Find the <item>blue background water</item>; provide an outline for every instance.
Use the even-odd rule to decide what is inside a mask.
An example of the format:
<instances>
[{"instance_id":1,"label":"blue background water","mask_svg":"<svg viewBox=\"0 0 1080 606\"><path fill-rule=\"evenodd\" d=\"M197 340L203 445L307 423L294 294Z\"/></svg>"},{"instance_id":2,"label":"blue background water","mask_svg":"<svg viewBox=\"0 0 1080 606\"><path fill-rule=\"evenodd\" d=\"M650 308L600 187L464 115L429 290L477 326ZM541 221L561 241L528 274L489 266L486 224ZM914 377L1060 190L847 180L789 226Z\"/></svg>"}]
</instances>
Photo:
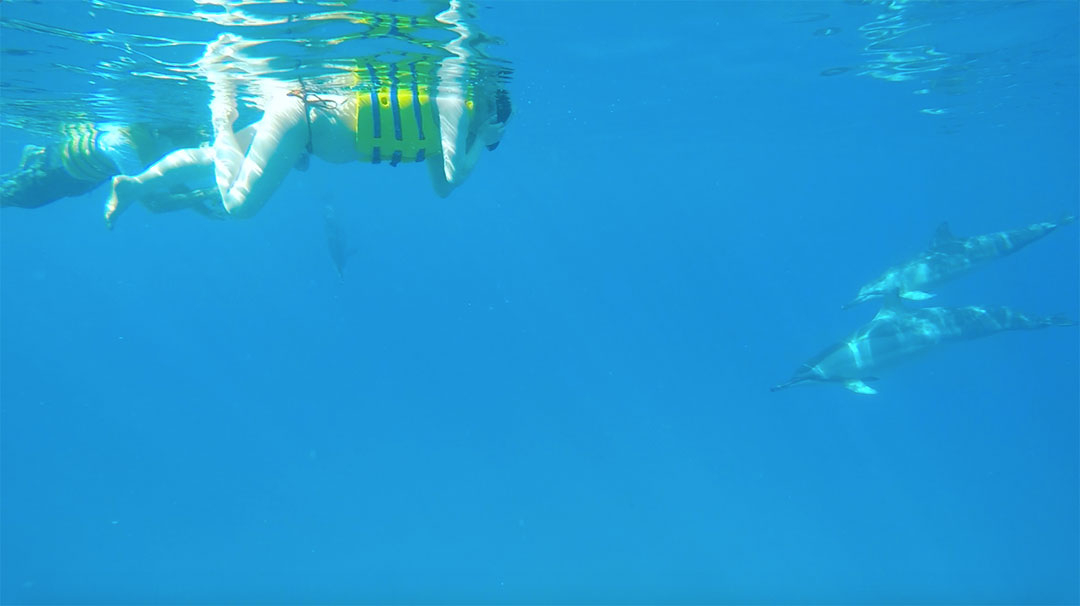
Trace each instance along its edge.
<instances>
[{"instance_id":1,"label":"blue background water","mask_svg":"<svg viewBox=\"0 0 1080 606\"><path fill-rule=\"evenodd\" d=\"M971 61L951 91L914 95L921 84L860 77L861 26L883 9L849 4L525 4L495 6L485 27L508 42L498 53L514 62L514 117L502 145L449 200L436 200L421 168L318 165L292 175L256 220L229 222L132 210L113 233L100 224L104 190L32 211L5 209L2 216L2 598L5 603L558 602L1075 603L1078 596L1078 334L1076 328L1010 333L953 347L883 375L874 398L823 385L770 393L803 360L873 316L874 304L840 312L862 282L924 248L940 220L962 236L1013 228L1077 211L1076 3L1036 3L938 23L921 31L933 46ZM1013 256L938 290L940 305L1005 304L1035 314L1078 313L1078 230L1072 225ZM358 251L339 282L326 250L321 208L333 203ZM27 136L3 130L3 171L12 170Z\"/></svg>"}]
</instances>

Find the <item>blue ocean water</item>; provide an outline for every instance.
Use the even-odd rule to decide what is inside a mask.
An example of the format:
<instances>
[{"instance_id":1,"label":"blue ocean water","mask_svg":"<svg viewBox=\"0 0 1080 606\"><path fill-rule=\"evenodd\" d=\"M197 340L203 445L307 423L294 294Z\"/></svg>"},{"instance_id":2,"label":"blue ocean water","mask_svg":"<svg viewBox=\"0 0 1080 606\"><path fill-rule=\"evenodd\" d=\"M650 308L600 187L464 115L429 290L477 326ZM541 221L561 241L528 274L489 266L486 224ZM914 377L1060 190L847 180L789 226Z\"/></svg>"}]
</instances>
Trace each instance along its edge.
<instances>
[{"instance_id":1,"label":"blue ocean water","mask_svg":"<svg viewBox=\"0 0 1080 606\"><path fill-rule=\"evenodd\" d=\"M448 200L437 199L420 167L318 164L291 175L258 217L217 223L189 213L154 215L135 207L111 233L100 220L107 188L33 210L5 208L0 216L1 602L14 604L269 603L1077 603L1080 599L1077 328L1008 333L949 347L884 374L867 397L825 383L769 393L803 361L873 317L874 303L841 312L861 284L925 248L940 221L962 236L1012 229L1078 212L1078 5L1074 2L899 3L521 2L482 7L484 29L505 42L492 52L512 62L514 114L501 145ZM1073 224L1018 253L938 289L934 305L1007 305L1034 314L1079 314L1080 234ZM339 279L326 247L322 209L331 203L356 251ZM4 121L0 173L16 168L22 146L41 139ZM77 72L57 71L56 94L88 85ZM903 23L896 47L875 46L883 23ZM73 23L93 7L71 3ZM25 55L4 53L6 71Z\"/></svg>"}]
</instances>

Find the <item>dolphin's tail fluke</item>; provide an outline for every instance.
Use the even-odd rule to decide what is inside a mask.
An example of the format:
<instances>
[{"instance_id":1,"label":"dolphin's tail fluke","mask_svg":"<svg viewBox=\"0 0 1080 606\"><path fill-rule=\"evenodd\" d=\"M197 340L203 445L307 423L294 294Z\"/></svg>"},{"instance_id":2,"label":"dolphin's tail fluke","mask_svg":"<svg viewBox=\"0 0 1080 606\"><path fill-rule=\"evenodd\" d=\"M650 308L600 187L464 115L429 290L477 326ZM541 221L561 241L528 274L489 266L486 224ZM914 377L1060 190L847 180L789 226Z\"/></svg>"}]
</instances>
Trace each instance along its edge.
<instances>
[{"instance_id":1,"label":"dolphin's tail fluke","mask_svg":"<svg viewBox=\"0 0 1080 606\"><path fill-rule=\"evenodd\" d=\"M1046 222L1036 225L1042 227L1043 231L1041 235L1045 235L1061 227L1074 223L1076 220L1076 215L1065 213L1055 221Z\"/></svg>"},{"instance_id":2,"label":"dolphin's tail fluke","mask_svg":"<svg viewBox=\"0 0 1080 606\"><path fill-rule=\"evenodd\" d=\"M1046 319L1046 326L1058 326L1063 327L1076 326L1077 322L1064 314L1057 314Z\"/></svg>"}]
</instances>

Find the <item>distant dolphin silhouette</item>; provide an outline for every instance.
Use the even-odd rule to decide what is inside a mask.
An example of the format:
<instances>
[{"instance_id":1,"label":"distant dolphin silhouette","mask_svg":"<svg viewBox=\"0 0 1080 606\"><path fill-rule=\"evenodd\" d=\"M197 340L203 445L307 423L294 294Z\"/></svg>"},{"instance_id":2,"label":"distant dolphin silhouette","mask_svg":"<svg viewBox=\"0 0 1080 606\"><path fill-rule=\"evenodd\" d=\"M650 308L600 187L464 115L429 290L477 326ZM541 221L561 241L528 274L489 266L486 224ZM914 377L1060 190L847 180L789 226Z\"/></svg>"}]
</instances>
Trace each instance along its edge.
<instances>
[{"instance_id":1,"label":"distant dolphin silhouette","mask_svg":"<svg viewBox=\"0 0 1080 606\"><path fill-rule=\"evenodd\" d=\"M337 213L332 205L325 205L324 210L324 223L329 251L339 277L343 279L344 268L349 257L355 253L355 249L349 248L346 234L339 221Z\"/></svg>"},{"instance_id":2,"label":"distant dolphin silhouette","mask_svg":"<svg viewBox=\"0 0 1080 606\"><path fill-rule=\"evenodd\" d=\"M935 296L926 290L995 259L1014 253L1027 245L1044 237L1059 227L1073 222L1075 217L1067 216L1056 222L1046 222L1036 223L1022 229L999 232L965 238L956 237L950 231L946 222L940 225L932 241L930 248L904 264L891 267L875 280L863 286L852 301L843 306L845 309L868 300L881 297L887 293L898 292L901 298L912 300L924 300Z\"/></svg>"},{"instance_id":3,"label":"distant dolphin silhouette","mask_svg":"<svg viewBox=\"0 0 1080 606\"><path fill-rule=\"evenodd\" d=\"M1052 326L1070 326L1076 323L1062 316L1030 317L1006 307L983 307L973 306L949 308L939 307L912 309L905 308L895 293L886 297L884 306L873 319L845 340L831 346L801 366L791 379L771 389L775 391L808 381L840 382L848 389L859 394L876 394L875 390L864 381L876 379L876 373L885 368L905 361L945 343L978 338L1009 330L1029 330Z\"/></svg>"}]
</instances>

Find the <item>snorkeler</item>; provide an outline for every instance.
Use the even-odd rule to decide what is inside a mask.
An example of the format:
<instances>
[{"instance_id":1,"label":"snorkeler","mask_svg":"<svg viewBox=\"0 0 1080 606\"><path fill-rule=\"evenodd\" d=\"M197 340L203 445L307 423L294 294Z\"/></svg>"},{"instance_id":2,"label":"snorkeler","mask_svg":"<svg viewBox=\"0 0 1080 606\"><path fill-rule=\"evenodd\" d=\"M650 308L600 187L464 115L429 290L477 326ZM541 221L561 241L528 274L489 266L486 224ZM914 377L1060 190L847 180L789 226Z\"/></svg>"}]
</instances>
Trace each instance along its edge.
<instances>
[{"instance_id":1,"label":"snorkeler","mask_svg":"<svg viewBox=\"0 0 1080 606\"><path fill-rule=\"evenodd\" d=\"M438 61L436 73L419 72L414 64L360 62L351 78L369 86L364 91L346 94L325 94L289 87L278 81L256 78L263 115L258 121L237 132L233 128L238 116L236 89L246 76L258 75L259 63L242 59L244 48L254 44L226 33L208 46L200 65L209 80L213 95L210 105L214 137L212 146L182 149L172 152L140 174L115 176L105 210L105 221L111 228L121 213L137 201L147 205L159 193L211 173L219 190L223 213L236 217L251 217L260 210L294 166L305 164L308 154L332 163L357 161L390 164L425 162L436 193L444 198L471 173L484 147L493 151L500 141L511 110L508 93L494 81L466 81L469 53L461 42L469 36L452 4L438 17L453 26L460 38L445 45L448 55Z\"/></svg>"},{"instance_id":2,"label":"snorkeler","mask_svg":"<svg viewBox=\"0 0 1080 606\"><path fill-rule=\"evenodd\" d=\"M60 199L85 194L119 174L137 174L172 150L196 145L207 139L207 134L196 129L177 127L154 127L142 123L129 125L78 123L63 127L59 141L45 145L28 145L24 147L18 169L0 176L0 207L38 208ZM179 200L191 201L191 192L175 189L170 194L177 194Z\"/></svg>"}]
</instances>

